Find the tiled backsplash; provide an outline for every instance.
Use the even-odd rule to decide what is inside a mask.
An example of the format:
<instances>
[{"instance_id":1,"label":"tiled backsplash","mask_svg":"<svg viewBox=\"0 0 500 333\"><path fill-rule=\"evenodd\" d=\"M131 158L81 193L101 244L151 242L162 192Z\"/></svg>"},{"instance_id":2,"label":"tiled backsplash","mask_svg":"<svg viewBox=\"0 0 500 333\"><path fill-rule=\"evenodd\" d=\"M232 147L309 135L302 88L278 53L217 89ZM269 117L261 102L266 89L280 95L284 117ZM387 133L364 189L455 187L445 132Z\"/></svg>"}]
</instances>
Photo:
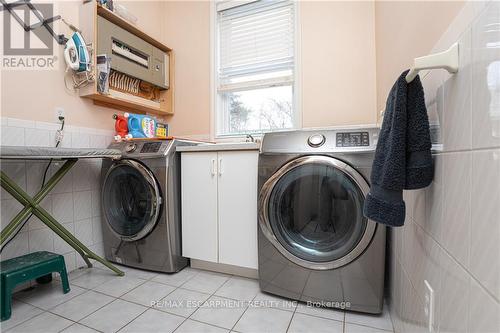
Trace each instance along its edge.
<instances>
[{"instance_id":1,"label":"tiled backsplash","mask_svg":"<svg viewBox=\"0 0 500 333\"><path fill-rule=\"evenodd\" d=\"M389 268L389 305L396 332L427 332L427 318L424 311L425 293L424 279L429 282L435 292L435 304L433 332L500 332L500 1L478 2L467 2L462 11L436 46L434 52L445 49L458 39L460 51L460 69L456 75L449 75L443 71L433 70L423 80L431 121L440 126L440 142L443 148L435 156L435 177L431 186L423 190L405 192L407 219L404 227L391 229Z\"/></svg>"},{"instance_id":2,"label":"tiled backsplash","mask_svg":"<svg viewBox=\"0 0 500 333\"><path fill-rule=\"evenodd\" d=\"M101 221L100 192L100 180L101 160L87 159L81 159L76 164L46 198L42 201L42 206L50 213L68 230L93 251L103 256ZM78 267L84 266L84 261L72 248L37 218L34 215L18 234L2 252L2 260L39 250L46 250L64 254L67 268L70 271ZM56 130L60 128L60 124L30 121L8 118L1 118L1 139L2 145L28 146L55 146L56 141L55 136ZM48 161L33 161L1 160L1 169L19 185L31 195L35 194L41 187L43 177ZM113 131L100 130L70 126L65 126L61 147L90 148L106 148L113 138ZM1 227L5 227L9 222L22 208L20 204L2 189L1 195ZM47 180L61 165L62 161L54 161L49 169Z\"/></svg>"}]
</instances>

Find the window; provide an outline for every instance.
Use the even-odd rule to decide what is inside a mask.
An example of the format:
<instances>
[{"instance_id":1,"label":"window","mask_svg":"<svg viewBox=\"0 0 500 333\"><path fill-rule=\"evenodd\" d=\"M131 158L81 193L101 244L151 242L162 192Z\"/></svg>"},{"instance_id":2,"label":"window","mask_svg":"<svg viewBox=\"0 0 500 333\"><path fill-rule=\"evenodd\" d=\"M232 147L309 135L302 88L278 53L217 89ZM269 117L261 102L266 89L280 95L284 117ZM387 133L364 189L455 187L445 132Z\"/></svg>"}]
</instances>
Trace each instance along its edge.
<instances>
[{"instance_id":1,"label":"window","mask_svg":"<svg viewBox=\"0 0 500 333\"><path fill-rule=\"evenodd\" d=\"M216 105L216 136L247 134L294 128L297 124L294 97L295 45L295 14L293 1L285 0L261 0L240 2L238 6L233 2L224 1L217 4L216 83L217 92Z\"/></svg>"}]
</instances>

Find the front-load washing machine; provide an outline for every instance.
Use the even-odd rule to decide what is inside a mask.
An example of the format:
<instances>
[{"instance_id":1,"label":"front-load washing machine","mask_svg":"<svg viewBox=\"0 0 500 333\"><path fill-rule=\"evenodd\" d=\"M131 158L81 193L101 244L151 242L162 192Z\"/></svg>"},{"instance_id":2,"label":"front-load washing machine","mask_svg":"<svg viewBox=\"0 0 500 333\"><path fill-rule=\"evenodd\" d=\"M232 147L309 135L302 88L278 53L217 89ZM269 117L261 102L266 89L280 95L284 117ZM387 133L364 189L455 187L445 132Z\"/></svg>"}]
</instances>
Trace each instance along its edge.
<instances>
[{"instance_id":1,"label":"front-load washing machine","mask_svg":"<svg viewBox=\"0 0 500 333\"><path fill-rule=\"evenodd\" d=\"M333 307L369 313L381 313L383 304L385 245L385 227L365 218L363 214L363 204L369 190L369 180L378 132L377 128L351 128L346 129L310 130L271 133L264 136L259 157L259 219L258 246L260 287L262 291L318 306Z\"/></svg>"},{"instance_id":2,"label":"front-load washing machine","mask_svg":"<svg viewBox=\"0 0 500 333\"><path fill-rule=\"evenodd\" d=\"M101 176L101 196L103 216L102 226L105 257L110 261L132 267L171 273L179 271L187 265L188 261L181 255L181 251L180 154L176 152L176 147L183 145L194 145L192 142L180 140L140 140L112 143L109 148L121 150L122 158L116 161L103 161Z\"/></svg>"}]
</instances>

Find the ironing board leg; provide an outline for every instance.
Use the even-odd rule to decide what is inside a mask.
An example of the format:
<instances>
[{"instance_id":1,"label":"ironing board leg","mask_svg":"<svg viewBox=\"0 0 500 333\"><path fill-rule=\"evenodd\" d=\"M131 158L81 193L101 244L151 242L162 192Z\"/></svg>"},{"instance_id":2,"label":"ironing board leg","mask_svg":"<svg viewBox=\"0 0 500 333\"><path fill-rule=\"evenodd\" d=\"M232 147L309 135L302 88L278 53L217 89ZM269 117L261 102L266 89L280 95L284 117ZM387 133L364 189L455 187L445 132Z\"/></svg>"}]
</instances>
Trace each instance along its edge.
<instances>
[{"instance_id":1,"label":"ironing board leg","mask_svg":"<svg viewBox=\"0 0 500 333\"><path fill-rule=\"evenodd\" d=\"M80 254L85 261L88 267L93 267L88 258L98 261L119 275L121 276L125 274L107 261L103 259L91 251L52 217L44 208L39 205L42 200L76 162L76 160L68 160L36 195L32 198L5 174L2 171L0 174L1 186L25 207L8 225L1 233L1 243L2 245L31 212L71 246Z\"/></svg>"},{"instance_id":2,"label":"ironing board leg","mask_svg":"<svg viewBox=\"0 0 500 333\"><path fill-rule=\"evenodd\" d=\"M57 184L78 160L74 159L66 161L62 167L52 176L44 187L33 197L33 201L38 205L45 197ZM19 224L23 222L29 215L32 212L33 208L29 205L24 204L23 210L17 214L9 224L1 231L0 240L0 244L3 244L17 228ZM1 182L1 187L10 187L12 191L17 191L19 188L7 175L2 172L0 176Z\"/></svg>"},{"instance_id":3,"label":"ironing board leg","mask_svg":"<svg viewBox=\"0 0 500 333\"><path fill-rule=\"evenodd\" d=\"M1 240L1 245L7 239L14 230L16 230L18 225L27 218L29 214L33 212L33 207L39 204L45 197L57 184L78 160L74 159L66 161L62 167L57 171L34 197L32 201L36 205L32 205L26 198L29 198L27 194L24 196L20 195L22 190L11 180L4 174L2 174L2 186L8 190L15 198L25 206L22 211L18 213L11 223L2 231ZM72 242L67 241L84 259L89 267L91 267L91 263L84 255L83 251Z\"/></svg>"},{"instance_id":4,"label":"ironing board leg","mask_svg":"<svg viewBox=\"0 0 500 333\"><path fill-rule=\"evenodd\" d=\"M3 244L8 239L21 223L23 221L27 218L31 210L23 210L23 211L16 215L6 227L1 231L0 238L0 244Z\"/></svg>"},{"instance_id":5,"label":"ironing board leg","mask_svg":"<svg viewBox=\"0 0 500 333\"><path fill-rule=\"evenodd\" d=\"M17 215L20 216L30 214L31 212L62 238L80 254L85 261L88 267L92 267L91 263L87 258L84 251L79 244L67 236L71 234L48 214L42 207L35 203L35 199L30 199L28 195L20 188L16 184L9 180L7 176L3 174L2 177L2 187L12 195L12 196L26 207ZM15 218L15 223L9 223L9 226L13 224L17 225L8 231L15 230L17 226L23 221L23 219ZM7 239L8 235L4 238Z\"/></svg>"}]
</instances>

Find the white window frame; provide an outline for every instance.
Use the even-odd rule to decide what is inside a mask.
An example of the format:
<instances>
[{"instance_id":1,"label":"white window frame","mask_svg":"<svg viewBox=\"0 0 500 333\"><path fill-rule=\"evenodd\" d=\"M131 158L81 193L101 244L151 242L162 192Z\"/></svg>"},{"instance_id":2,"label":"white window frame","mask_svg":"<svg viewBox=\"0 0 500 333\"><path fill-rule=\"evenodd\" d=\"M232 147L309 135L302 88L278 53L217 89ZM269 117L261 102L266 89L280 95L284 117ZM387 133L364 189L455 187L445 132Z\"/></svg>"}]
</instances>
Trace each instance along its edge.
<instances>
[{"instance_id":1,"label":"white window frame","mask_svg":"<svg viewBox=\"0 0 500 333\"><path fill-rule=\"evenodd\" d=\"M222 103L218 89L219 84L218 80L219 36L217 17L218 17L218 8L228 9L260 0L216 0L210 2L210 51L211 57L210 62L211 66L210 73L211 90L210 125L210 138L214 141L230 141L239 138L245 138L247 134L219 134L218 130L222 124L219 115L221 111ZM293 128L283 129L283 131L302 128L302 120L301 79L302 79L300 67L301 61L300 57L301 35L299 12L300 1L294 0L294 32L295 36L294 51L294 68L292 90L293 88ZM260 133L252 133L253 137L260 138L266 131ZM268 84L267 87L272 87L272 84Z\"/></svg>"}]
</instances>

